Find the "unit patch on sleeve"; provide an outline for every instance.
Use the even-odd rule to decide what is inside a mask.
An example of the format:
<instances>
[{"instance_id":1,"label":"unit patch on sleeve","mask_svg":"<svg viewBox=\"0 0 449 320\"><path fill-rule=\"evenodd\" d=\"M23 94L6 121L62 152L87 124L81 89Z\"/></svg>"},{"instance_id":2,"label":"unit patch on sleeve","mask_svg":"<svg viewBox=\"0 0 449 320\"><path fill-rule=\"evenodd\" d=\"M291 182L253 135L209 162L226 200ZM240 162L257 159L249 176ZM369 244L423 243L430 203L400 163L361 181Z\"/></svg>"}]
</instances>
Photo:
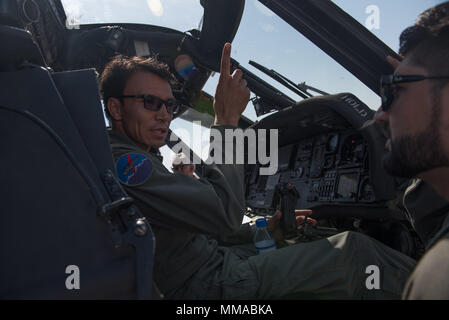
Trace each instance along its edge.
<instances>
[{"instance_id":1,"label":"unit patch on sleeve","mask_svg":"<svg viewBox=\"0 0 449 320\"><path fill-rule=\"evenodd\" d=\"M135 153L126 153L120 157L116 163L116 170L118 179L124 184L130 186L136 186L145 183L150 177L152 173L152 164L150 160L145 156L141 154Z\"/></svg>"}]
</instances>

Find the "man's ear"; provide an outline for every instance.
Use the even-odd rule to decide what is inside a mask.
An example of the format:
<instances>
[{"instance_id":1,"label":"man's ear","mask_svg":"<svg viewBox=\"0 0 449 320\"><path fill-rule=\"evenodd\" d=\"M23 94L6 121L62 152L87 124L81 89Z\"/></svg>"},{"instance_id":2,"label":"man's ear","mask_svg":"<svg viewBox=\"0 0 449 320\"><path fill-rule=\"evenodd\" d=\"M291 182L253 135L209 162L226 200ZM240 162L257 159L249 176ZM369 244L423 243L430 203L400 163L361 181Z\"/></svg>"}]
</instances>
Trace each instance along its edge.
<instances>
[{"instance_id":1,"label":"man's ear","mask_svg":"<svg viewBox=\"0 0 449 320\"><path fill-rule=\"evenodd\" d=\"M114 120L118 121L122 120L122 104L119 99L112 97L108 99L107 106L109 112L111 116Z\"/></svg>"}]
</instances>

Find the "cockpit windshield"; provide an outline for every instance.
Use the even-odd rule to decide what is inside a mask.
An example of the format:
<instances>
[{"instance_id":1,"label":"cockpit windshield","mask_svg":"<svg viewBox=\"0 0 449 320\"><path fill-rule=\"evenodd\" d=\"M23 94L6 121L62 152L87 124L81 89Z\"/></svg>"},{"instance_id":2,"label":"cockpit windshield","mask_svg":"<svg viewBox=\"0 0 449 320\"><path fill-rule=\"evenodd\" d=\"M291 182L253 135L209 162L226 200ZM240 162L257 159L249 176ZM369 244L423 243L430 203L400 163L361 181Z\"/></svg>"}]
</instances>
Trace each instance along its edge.
<instances>
[{"instance_id":1,"label":"cockpit windshield","mask_svg":"<svg viewBox=\"0 0 449 320\"><path fill-rule=\"evenodd\" d=\"M352 74L264 5L258 0L246 0L241 22L233 42L232 57L244 67L297 102L303 99L249 64L250 60L274 70L297 84L305 84L331 94L350 92L356 96L370 108L376 110L380 105L380 97ZM190 30L199 26L204 12L199 0L62 0L69 24L88 24L137 23L165 27L181 31ZM423 0L419 1L399 0L395 1L383 0L372 1L368 0L331 0L337 5L394 50L398 51L398 37L403 29L413 24L418 14L424 10L444 1L442 0ZM191 123L179 118L172 122L172 130L180 136L182 130L191 130ZM213 96L218 80L218 75L210 77L202 90ZM267 115L258 116L250 102L243 115L253 121L260 120ZM201 154L193 145L188 143L196 153ZM208 144L208 137L204 143Z\"/></svg>"},{"instance_id":2,"label":"cockpit windshield","mask_svg":"<svg viewBox=\"0 0 449 320\"><path fill-rule=\"evenodd\" d=\"M151 25L165 27L182 31L198 28L204 11L199 0L62 0L67 19L68 25L98 24L113 23L131 23Z\"/></svg>"}]
</instances>

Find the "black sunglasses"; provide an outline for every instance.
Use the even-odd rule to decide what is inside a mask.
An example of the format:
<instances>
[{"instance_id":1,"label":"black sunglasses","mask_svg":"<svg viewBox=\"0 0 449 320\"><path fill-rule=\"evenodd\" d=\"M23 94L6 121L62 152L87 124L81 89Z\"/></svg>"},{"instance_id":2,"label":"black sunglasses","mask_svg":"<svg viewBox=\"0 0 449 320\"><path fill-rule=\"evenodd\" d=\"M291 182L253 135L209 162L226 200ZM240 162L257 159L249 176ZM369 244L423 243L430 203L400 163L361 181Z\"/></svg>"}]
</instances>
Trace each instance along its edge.
<instances>
[{"instance_id":1,"label":"black sunglasses","mask_svg":"<svg viewBox=\"0 0 449 320\"><path fill-rule=\"evenodd\" d=\"M428 76L428 77L421 75L397 75L391 74L393 75L382 75L380 82L380 91L382 99L381 111L385 112L389 111L393 102L395 98L395 92L396 88L395 85L400 83L404 83L421 81L429 79L449 79L449 76Z\"/></svg>"},{"instance_id":2,"label":"black sunglasses","mask_svg":"<svg viewBox=\"0 0 449 320\"><path fill-rule=\"evenodd\" d=\"M179 104L176 99L172 99L164 100L156 96L149 94L143 94L141 95L124 95L116 97L117 98L130 98L143 99L144 103L144 108L151 111L159 111L164 103L166 109L169 114L176 114L179 110Z\"/></svg>"}]
</instances>

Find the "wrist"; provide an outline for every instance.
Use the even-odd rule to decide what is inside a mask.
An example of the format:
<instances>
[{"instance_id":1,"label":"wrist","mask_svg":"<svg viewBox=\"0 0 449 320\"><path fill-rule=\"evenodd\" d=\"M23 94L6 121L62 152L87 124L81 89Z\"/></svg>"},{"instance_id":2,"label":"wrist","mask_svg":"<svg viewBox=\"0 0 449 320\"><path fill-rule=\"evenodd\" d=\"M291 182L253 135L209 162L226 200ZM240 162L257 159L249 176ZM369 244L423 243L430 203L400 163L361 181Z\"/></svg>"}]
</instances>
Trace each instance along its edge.
<instances>
[{"instance_id":1,"label":"wrist","mask_svg":"<svg viewBox=\"0 0 449 320\"><path fill-rule=\"evenodd\" d=\"M214 125L226 125L238 127L238 124L240 117L239 118L223 117L218 117L216 116L215 118Z\"/></svg>"}]
</instances>

